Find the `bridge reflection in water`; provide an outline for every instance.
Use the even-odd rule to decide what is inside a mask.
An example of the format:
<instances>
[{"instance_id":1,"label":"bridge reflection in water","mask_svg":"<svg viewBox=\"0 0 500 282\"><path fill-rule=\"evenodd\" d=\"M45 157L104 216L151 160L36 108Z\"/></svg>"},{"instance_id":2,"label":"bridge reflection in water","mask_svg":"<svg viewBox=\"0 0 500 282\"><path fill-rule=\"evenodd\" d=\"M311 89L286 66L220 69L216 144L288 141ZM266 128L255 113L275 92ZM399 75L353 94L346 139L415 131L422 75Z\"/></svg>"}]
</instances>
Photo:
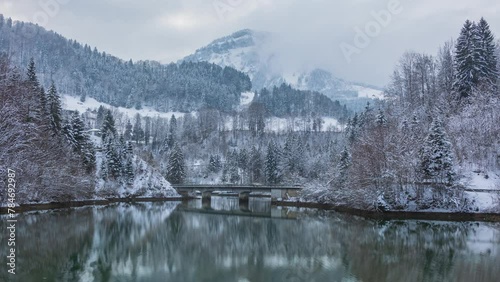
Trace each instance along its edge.
<instances>
[{"instance_id":1,"label":"bridge reflection in water","mask_svg":"<svg viewBox=\"0 0 500 282\"><path fill-rule=\"evenodd\" d=\"M218 196L214 196L209 198L204 198L200 200L191 200L185 201L177 207L178 211L193 213L197 213L232 216L243 216L256 217L271 218L294 219L298 218L298 210L295 208L290 208L273 206L269 198L257 197L253 197L247 201L240 201L237 196L226 196L222 197Z\"/></svg>"},{"instance_id":2,"label":"bridge reflection in water","mask_svg":"<svg viewBox=\"0 0 500 282\"><path fill-rule=\"evenodd\" d=\"M194 194L198 192L202 194L202 201L209 202L213 192L234 193L238 193L239 201L244 203L248 203L250 195L253 193L264 194L269 194L272 200L287 199L291 197L297 197L302 188L298 186L293 186L271 185L267 186L259 185L219 185L197 184L184 184L180 185L173 185L179 194L185 197Z\"/></svg>"}]
</instances>

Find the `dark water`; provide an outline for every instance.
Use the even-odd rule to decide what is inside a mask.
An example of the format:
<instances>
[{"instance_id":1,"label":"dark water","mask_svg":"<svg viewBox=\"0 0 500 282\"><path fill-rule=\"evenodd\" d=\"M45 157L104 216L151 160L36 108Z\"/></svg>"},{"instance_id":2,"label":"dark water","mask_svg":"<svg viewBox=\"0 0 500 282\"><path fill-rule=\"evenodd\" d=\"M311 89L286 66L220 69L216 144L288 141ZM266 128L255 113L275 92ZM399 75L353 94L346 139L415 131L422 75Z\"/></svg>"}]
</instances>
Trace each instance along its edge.
<instances>
[{"instance_id":1,"label":"dark water","mask_svg":"<svg viewBox=\"0 0 500 282\"><path fill-rule=\"evenodd\" d=\"M251 199L249 205L240 207L237 199L213 197L211 207L198 200L186 204L172 203L119 204L103 207L87 207L78 209L19 215L17 231L17 267L15 276L7 273L6 240L7 232L2 231L0 235L2 258L0 281L218 281L430 281L500 281L500 225L496 223L457 223L421 221L402 221L380 222L338 213L271 207L268 199ZM6 217L0 219L5 223Z\"/></svg>"}]
</instances>

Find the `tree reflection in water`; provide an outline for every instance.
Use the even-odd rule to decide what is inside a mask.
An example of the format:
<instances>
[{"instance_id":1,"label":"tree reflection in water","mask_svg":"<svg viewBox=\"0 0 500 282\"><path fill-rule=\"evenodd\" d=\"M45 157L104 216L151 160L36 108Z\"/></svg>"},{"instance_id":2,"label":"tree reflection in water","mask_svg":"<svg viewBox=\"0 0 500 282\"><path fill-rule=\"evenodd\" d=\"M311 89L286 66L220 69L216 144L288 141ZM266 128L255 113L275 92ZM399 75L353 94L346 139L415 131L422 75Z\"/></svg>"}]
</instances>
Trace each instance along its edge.
<instances>
[{"instance_id":1,"label":"tree reflection in water","mask_svg":"<svg viewBox=\"0 0 500 282\"><path fill-rule=\"evenodd\" d=\"M375 221L331 212L291 209L274 210L267 199L251 199L248 206L240 207L237 198L212 197L211 208L203 207L200 200L182 204L164 203L120 204L102 207L93 207L51 212L23 214L18 217L17 242L17 276L8 276L6 270L0 274L0 281L496 281L500 275L500 228L499 223L460 223L417 221ZM1 242L6 242L6 232L1 232ZM270 217L277 215L297 218L289 219ZM2 253L6 253L7 244L1 244Z\"/></svg>"}]
</instances>

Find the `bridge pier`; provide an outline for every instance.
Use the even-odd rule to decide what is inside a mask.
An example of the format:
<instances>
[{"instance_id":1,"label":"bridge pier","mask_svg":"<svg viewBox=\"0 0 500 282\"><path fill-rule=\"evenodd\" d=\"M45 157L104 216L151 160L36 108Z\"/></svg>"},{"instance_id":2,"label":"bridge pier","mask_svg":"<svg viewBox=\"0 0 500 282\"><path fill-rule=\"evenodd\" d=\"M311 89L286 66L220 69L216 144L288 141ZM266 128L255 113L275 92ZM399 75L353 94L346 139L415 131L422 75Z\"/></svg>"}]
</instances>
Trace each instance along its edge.
<instances>
[{"instance_id":1,"label":"bridge pier","mask_svg":"<svg viewBox=\"0 0 500 282\"><path fill-rule=\"evenodd\" d=\"M244 191L246 192L240 192L239 195L239 202L240 204L244 204L248 205L249 201L249 198L250 192Z\"/></svg>"},{"instance_id":2,"label":"bridge pier","mask_svg":"<svg viewBox=\"0 0 500 282\"><path fill-rule=\"evenodd\" d=\"M210 191L205 191L203 192L202 193L202 206L205 208L210 208L211 206L211 198L212 192Z\"/></svg>"}]
</instances>

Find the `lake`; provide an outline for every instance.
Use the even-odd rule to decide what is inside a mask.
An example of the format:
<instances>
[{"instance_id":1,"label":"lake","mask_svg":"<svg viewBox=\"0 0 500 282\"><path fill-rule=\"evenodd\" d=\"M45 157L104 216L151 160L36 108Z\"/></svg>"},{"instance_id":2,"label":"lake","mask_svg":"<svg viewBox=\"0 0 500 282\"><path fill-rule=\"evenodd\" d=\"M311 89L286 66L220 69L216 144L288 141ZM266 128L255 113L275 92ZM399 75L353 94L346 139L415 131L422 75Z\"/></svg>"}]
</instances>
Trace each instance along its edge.
<instances>
[{"instance_id":1,"label":"lake","mask_svg":"<svg viewBox=\"0 0 500 282\"><path fill-rule=\"evenodd\" d=\"M16 275L7 274L7 231L0 232L0 240L3 260L0 281L177 281L181 282L200 281L389 281L500 281L500 223L409 221L377 221L340 213L307 209L273 207L268 198L251 198L249 204L240 206L237 198L225 197L212 197L211 203L194 200L185 203L173 202L125 204L28 213L18 215L16 245Z\"/></svg>"}]
</instances>

